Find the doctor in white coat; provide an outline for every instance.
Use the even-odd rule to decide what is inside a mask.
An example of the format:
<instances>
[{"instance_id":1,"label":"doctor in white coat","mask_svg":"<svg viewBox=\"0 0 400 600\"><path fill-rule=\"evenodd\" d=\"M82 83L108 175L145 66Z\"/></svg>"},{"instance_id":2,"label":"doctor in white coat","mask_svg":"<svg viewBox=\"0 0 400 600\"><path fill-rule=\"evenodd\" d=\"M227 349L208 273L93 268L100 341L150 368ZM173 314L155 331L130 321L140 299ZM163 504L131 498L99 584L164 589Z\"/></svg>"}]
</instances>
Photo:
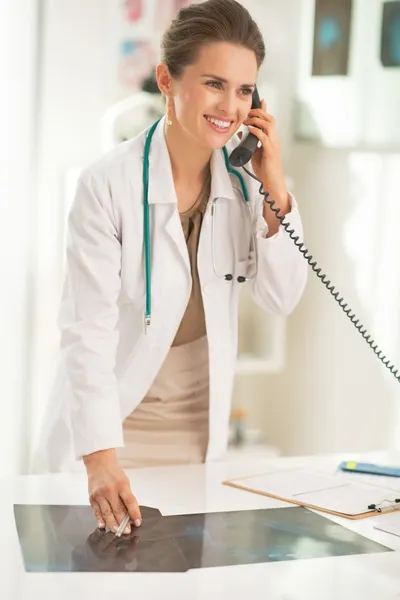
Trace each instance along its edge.
<instances>
[{"instance_id":1,"label":"doctor in white coat","mask_svg":"<svg viewBox=\"0 0 400 600\"><path fill-rule=\"evenodd\" d=\"M61 364L49 403L36 460L36 471L67 471L86 467L90 501L99 526L115 530L128 510L133 525L141 525L140 511L124 467L208 461L221 457L227 446L231 396L237 350L238 295L242 285L251 285L254 301L267 312L287 316L299 302L306 283L308 265L259 192L259 184L241 170L249 193L249 213L236 177L228 172L222 147L230 152L239 141L236 131L244 124L250 127L261 143L248 165L302 240L302 226L296 201L287 190L276 125L263 100L261 108L251 110L252 94L265 51L260 31L245 8L233 0L210 0L181 10L162 40L162 61L157 68L157 84L166 98L167 114L156 126L149 151L148 187L151 325L143 325L149 293L146 294L143 161L146 132L124 143L84 171L79 182L68 222L67 271L60 312ZM220 277L229 272L233 278Z\"/></svg>"}]
</instances>

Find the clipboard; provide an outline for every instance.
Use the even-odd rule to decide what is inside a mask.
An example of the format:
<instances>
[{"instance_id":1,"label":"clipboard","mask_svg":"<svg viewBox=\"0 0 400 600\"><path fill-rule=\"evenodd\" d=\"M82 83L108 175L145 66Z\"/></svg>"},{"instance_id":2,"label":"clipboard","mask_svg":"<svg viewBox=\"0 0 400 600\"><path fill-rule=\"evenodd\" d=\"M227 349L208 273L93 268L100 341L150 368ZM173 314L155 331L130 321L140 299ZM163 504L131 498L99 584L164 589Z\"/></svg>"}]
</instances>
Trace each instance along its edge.
<instances>
[{"instance_id":1,"label":"clipboard","mask_svg":"<svg viewBox=\"0 0 400 600\"><path fill-rule=\"evenodd\" d=\"M400 498L393 498L393 490L387 489L368 483L355 481L340 474L323 473L309 469L288 469L222 481L223 485L268 497L290 504L295 505L344 518L354 520L362 519L400 510Z\"/></svg>"}]
</instances>

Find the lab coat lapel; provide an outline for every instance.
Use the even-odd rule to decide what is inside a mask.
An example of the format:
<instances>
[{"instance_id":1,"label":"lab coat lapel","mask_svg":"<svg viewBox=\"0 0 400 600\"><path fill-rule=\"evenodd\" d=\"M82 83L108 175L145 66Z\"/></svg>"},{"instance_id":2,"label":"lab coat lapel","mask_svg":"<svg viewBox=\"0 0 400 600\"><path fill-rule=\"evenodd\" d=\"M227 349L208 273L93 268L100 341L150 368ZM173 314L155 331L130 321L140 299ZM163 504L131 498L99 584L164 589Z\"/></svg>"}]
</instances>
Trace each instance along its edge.
<instances>
[{"instance_id":1,"label":"lab coat lapel","mask_svg":"<svg viewBox=\"0 0 400 600\"><path fill-rule=\"evenodd\" d=\"M189 256L186 242L183 230L178 211L177 206L175 206L171 213L171 214L166 223L165 230L173 242L176 246L189 274L190 272L190 267Z\"/></svg>"},{"instance_id":2,"label":"lab coat lapel","mask_svg":"<svg viewBox=\"0 0 400 600\"><path fill-rule=\"evenodd\" d=\"M233 200L235 199L235 194L232 180L227 168L225 161L223 150L219 149L214 151L211 160L211 173L212 177L211 192L211 199L222 198Z\"/></svg>"},{"instance_id":3,"label":"lab coat lapel","mask_svg":"<svg viewBox=\"0 0 400 600\"><path fill-rule=\"evenodd\" d=\"M165 231L172 242L176 247L188 273L190 273L190 265L187 247L179 215L177 204L177 198L174 184L170 159L164 135L165 117L163 117L156 128L150 148L149 165L149 206L165 204L168 212L168 216L165 222ZM214 150L211 160L211 186L210 199L219 198L235 200L234 187L226 166L222 149ZM200 243L203 247L205 242L200 239Z\"/></svg>"},{"instance_id":4,"label":"lab coat lapel","mask_svg":"<svg viewBox=\"0 0 400 600\"><path fill-rule=\"evenodd\" d=\"M156 128L150 149L149 164L149 198L150 210L152 210L152 205L166 205L164 214L166 219L164 222L165 232L176 247L183 262L188 272L190 272L190 265L187 247L179 215L170 159L164 135L164 127L165 117L163 117ZM155 206L153 210L155 210L156 214L161 214L161 206Z\"/></svg>"}]
</instances>

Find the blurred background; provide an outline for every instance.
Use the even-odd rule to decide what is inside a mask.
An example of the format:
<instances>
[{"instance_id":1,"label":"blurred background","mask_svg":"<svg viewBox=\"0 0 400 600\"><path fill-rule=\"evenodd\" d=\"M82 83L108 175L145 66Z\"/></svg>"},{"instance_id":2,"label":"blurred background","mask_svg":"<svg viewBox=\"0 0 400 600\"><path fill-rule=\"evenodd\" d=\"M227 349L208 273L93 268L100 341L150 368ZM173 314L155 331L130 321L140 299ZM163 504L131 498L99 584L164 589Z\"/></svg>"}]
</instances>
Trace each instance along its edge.
<instances>
[{"instance_id":1,"label":"blurred background","mask_svg":"<svg viewBox=\"0 0 400 600\"><path fill-rule=\"evenodd\" d=\"M151 74L159 58L159 39L178 9L190 2L183 0L0 0L0 242L1 306L0 367L1 387L0 474L26 473L48 399L58 359L59 336L56 322L63 278L66 219L79 172L97 157L153 122L164 109ZM263 31L268 54L259 76L259 88L269 111L277 118L289 187L300 205L308 248L390 361L400 366L400 2L377 0L242 0ZM247 453L280 455L362 451L399 447L400 435L400 385L378 359L310 268L306 292L295 312L285 319L264 315L253 307L245 290L240 305L240 343L232 411L232 440L228 456L233 459Z\"/></svg>"}]
</instances>

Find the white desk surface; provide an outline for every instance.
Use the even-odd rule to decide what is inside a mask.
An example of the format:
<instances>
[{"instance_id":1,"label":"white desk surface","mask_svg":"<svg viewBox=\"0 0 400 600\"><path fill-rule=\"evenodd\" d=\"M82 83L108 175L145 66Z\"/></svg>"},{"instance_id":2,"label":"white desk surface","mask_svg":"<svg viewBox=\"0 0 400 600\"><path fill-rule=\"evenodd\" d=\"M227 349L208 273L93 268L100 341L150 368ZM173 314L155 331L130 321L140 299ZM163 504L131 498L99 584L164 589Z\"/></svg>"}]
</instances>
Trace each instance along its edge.
<instances>
[{"instance_id":1,"label":"white desk surface","mask_svg":"<svg viewBox=\"0 0 400 600\"><path fill-rule=\"evenodd\" d=\"M214 598L221 600L241 600L245 598L269 600L400 600L400 538L374 529L373 518L356 521L330 517L335 521L396 551L395 552L293 561L219 568L195 569L182 574L110 573L25 573L13 515L13 503L52 504L88 504L86 476L58 474L54 475L22 477L0 481L0 511L2 516L0 597L5 600L78 600L83 599L110 600L116 593L121 598L140 600L200 600ZM400 464L400 454L378 452L366 455L353 454L318 457L252 459L237 463L215 463L211 465L162 469L154 468L127 472L131 479L133 490L141 504L158 508L163 515L279 507L284 505L274 500L221 485L221 480L258 473L271 466L283 467L310 466L332 472L340 461L350 459L379 462L383 464ZM400 490L400 479L390 478L389 485Z\"/></svg>"}]
</instances>

